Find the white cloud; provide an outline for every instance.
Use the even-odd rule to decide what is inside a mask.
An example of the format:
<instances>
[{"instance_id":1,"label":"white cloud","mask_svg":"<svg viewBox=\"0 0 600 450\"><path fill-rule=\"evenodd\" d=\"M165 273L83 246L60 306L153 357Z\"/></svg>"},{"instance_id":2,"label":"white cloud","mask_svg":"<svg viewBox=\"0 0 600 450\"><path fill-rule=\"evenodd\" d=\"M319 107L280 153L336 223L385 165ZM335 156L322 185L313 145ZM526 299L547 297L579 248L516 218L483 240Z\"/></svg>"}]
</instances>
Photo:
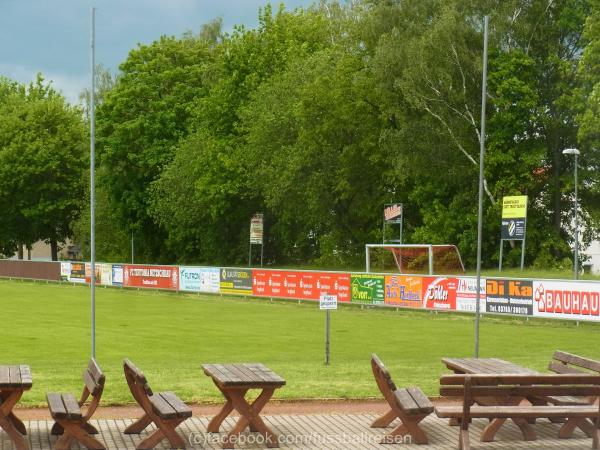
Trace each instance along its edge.
<instances>
[{"instance_id":1,"label":"white cloud","mask_svg":"<svg viewBox=\"0 0 600 450\"><path fill-rule=\"evenodd\" d=\"M54 88L62 93L70 104L79 104L79 95L83 90L89 86L89 76L47 72L37 69L20 65L0 64L0 75L4 76L21 83L28 83L35 80L37 73L41 73L47 82L51 81Z\"/></svg>"}]
</instances>

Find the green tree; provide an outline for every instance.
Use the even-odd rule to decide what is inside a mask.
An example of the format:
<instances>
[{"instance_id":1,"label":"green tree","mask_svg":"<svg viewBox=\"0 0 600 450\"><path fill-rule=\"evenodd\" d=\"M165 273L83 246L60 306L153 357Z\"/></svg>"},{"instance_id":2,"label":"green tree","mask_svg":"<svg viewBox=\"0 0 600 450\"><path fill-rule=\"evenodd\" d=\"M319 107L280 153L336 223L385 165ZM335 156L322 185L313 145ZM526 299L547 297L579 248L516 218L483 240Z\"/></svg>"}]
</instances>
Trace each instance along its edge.
<instances>
[{"instance_id":1,"label":"green tree","mask_svg":"<svg viewBox=\"0 0 600 450\"><path fill-rule=\"evenodd\" d=\"M44 240L51 245L53 261L57 259L58 245L72 235L72 226L81 209L84 186L83 175L86 165L84 149L86 134L80 110L67 104L64 98L38 75L37 80L28 86L19 86L13 89L0 105L0 202L5 208L7 220L3 222L1 235L14 244L30 246L37 240Z\"/></svg>"}]
</instances>

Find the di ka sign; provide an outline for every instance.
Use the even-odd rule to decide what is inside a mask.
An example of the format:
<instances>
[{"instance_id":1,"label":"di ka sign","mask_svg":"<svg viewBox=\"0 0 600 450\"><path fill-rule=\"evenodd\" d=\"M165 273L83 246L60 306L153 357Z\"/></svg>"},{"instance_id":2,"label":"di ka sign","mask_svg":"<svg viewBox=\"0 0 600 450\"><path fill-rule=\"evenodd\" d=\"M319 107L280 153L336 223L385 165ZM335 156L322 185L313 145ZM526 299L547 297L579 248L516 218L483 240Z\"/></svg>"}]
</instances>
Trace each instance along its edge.
<instances>
[{"instance_id":1,"label":"di ka sign","mask_svg":"<svg viewBox=\"0 0 600 450\"><path fill-rule=\"evenodd\" d=\"M506 240L525 240L526 224L527 202L527 196L510 196L503 198L502 218L501 227L501 239Z\"/></svg>"},{"instance_id":2,"label":"di ka sign","mask_svg":"<svg viewBox=\"0 0 600 450\"><path fill-rule=\"evenodd\" d=\"M337 308L337 296L335 295L325 294L321 294L320 299L320 309L323 310L336 310Z\"/></svg>"}]
</instances>

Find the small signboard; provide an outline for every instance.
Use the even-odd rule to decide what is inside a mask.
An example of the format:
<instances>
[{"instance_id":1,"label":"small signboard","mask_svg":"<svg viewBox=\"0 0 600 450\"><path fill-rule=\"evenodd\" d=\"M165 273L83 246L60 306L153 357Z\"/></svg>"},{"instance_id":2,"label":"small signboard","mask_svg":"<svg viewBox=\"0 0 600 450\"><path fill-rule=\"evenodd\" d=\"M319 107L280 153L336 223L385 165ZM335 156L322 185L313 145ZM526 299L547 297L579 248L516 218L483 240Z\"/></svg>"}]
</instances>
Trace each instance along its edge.
<instances>
[{"instance_id":1,"label":"small signboard","mask_svg":"<svg viewBox=\"0 0 600 450\"><path fill-rule=\"evenodd\" d=\"M503 198L503 202L501 228L501 239L506 240L524 240L526 231L527 200L527 196L510 196Z\"/></svg>"},{"instance_id":2,"label":"small signboard","mask_svg":"<svg viewBox=\"0 0 600 450\"><path fill-rule=\"evenodd\" d=\"M250 243L254 244L263 245L263 226L264 222L262 213L258 213L253 215L251 219L250 230Z\"/></svg>"},{"instance_id":3,"label":"small signboard","mask_svg":"<svg viewBox=\"0 0 600 450\"><path fill-rule=\"evenodd\" d=\"M336 310L337 308L337 295L323 294L321 294L320 299L320 309L323 310Z\"/></svg>"},{"instance_id":4,"label":"small signboard","mask_svg":"<svg viewBox=\"0 0 600 450\"><path fill-rule=\"evenodd\" d=\"M393 203L389 204L384 204L384 222L390 224L397 224L402 222L403 207L402 203Z\"/></svg>"}]
</instances>

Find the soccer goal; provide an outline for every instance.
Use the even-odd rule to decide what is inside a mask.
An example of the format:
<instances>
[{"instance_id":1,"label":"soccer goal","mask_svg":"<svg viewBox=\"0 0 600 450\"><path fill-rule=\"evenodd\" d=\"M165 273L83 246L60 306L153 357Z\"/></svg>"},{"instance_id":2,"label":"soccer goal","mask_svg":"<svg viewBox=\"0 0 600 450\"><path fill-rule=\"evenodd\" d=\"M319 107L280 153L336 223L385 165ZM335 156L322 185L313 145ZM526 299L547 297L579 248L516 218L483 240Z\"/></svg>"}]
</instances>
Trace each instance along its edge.
<instances>
[{"instance_id":1,"label":"soccer goal","mask_svg":"<svg viewBox=\"0 0 600 450\"><path fill-rule=\"evenodd\" d=\"M366 272L394 272L414 274L443 274L464 273L464 266L459 251L455 245L404 244L367 244L365 248L366 254Z\"/></svg>"}]
</instances>

